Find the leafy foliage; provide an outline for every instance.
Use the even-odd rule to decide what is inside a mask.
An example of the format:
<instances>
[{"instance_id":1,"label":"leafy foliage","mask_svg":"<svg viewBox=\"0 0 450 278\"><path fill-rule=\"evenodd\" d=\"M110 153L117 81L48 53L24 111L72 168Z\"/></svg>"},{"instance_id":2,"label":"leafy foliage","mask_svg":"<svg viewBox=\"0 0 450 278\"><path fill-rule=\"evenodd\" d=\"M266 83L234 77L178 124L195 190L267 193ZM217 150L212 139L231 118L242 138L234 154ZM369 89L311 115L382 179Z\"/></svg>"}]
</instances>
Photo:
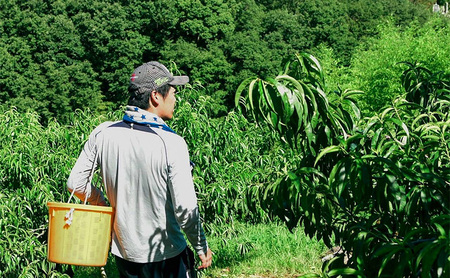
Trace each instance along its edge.
<instances>
[{"instance_id":1,"label":"leafy foliage","mask_svg":"<svg viewBox=\"0 0 450 278\"><path fill-rule=\"evenodd\" d=\"M134 67L151 60L159 60L166 63L173 61L177 63L179 70L205 86L205 94L210 96L210 105L215 117L226 115L233 105L233 93L243 79L256 76L274 76L283 66L278 57L286 57L302 50L311 50L320 45L325 45L333 49L340 64L349 65L356 47L379 32L376 26L387 17L392 16L396 25L406 26L417 20L421 24L426 21L431 10L407 0L393 2L368 0L350 1L334 0L296 1L228 0L201 1L187 0L169 2L160 0L140 2L103 0L35 1L9 0L0 4L0 64L0 100L5 109L15 106L21 113L30 108L39 113L41 122L45 123L55 117L62 123L69 123L70 113L78 109L87 109L106 112L118 109L127 102L127 88L130 73Z\"/></svg>"},{"instance_id":2,"label":"leafy foliage","mask_svg":"<svg viewBox=\"0 0 450 278\"><path fill-rule=\"evenodd\" d=\"M449 82L440 78L425 68L409 63L402 77L407 99L399 98L389 107L371 118L360 120L357 103L350 97L358 92L344 91L331 106L323 92L324 82L320 65L311 55L304 54L296 56L294 63L301 67L290 69L295 78L283 74L268 80L256 79L243 84L248 90L247 105L258 121L265 122L285 138L302 158L296 169L260 193L265 208L276 213L291 229L300 223L310 237L321 239L330 247L337 245L342 247L344 251L342 255L324 265L324 276L349 275L376 277L387 275L404 276L443 277L449 273L449 242L450 238L449 205L449 169L450 165L449 146ZM243 90L238 90L238 100ZM288 79L285 83L275 81Z\"/></svg>"},{"instance_id":3,"label":"leafy foliage","mask_svg":"<svg viewBox=\"0 0 450 278\"><path fill-rule=\"evenodd\" d=\"M189 146L191 159L196 165L194 169L194 182L198 191L204 217L208 223L232 223L235 219L253 222L259 222L267 220L272 216L262 210L257 199L253 198L250 184L260 187L265 187L274 176L281 176L279 169L286 164L290 164L297 159L291 156L285 157L285 152L280 144L276 144L276 135L268 129L263 134L255 124L250 123L239 113L231 112L225 117L214 119L208 109L208 97L195 95L201 92L201 86L197 85L180 92L181 98L186 98L179 104L172 127L185 138Z\"/></svg>"},{"instance_id":4,"label":"leafy foliage","mask_svg":"<svg viewBox=\"0 0 450 278\"><path fill-rule=\"evenodd\" d=\"M450 40L448 18L443 17L434 19L423 25L414 24L402 31L392 22L380 25L379 35L375 38L369 40L366 46L356 51L353 57L352 65L343 72L344 78L335 81L340 85L359 88L367 93L359 97L362 110L373 115L385 106L390 106L392 101L404 93L401 82L399 82L402 71L401 61L408 61L426 64L429 70L436 74L441 71L442 78L448 79L450 74L449 59L450 47L448 41Z\"/></svg>"},{"instance_id":5,"label":"leafy foliage","mask_svg":"<svg viewBox=\"0 0 450 278\"><path fill-rule=\"evenodd\" d=\"M121 110L103 116L87 111L78 111L70 116L70 123L63 125L55 120L49 121L47 125L42 125L36 112L21 113L14 109L9 109L0 114L1 137L0 160L0 227L2 234L0 241L0 277L62 277L64 272L68 270L67 266L58 266L47 261L47 249L48 209L46 205L49 201L67 201L69 196L66 186L66 180L84 144L93 128L105 120L119 120L122 115ZM170 125L188 141L192 161L196 164L194 171L194 182L198 193L200 209L205 220L205 226L210 234L221 234L217 224L233 225L236 220L259 223L272 219L272 215L265 212L253 198L249 184L262 187L266 186L272 177L281 175L279 168L295 158L282 158L286 152L278 145L273 143L276 135L268 136L238 113L231 113L226 117L219 119L210 119L210 112L207 108L207 97L198 97L203 93L201 85L181 89L176 117ZM241 249L242 253L249 248L250 244L243 244Z\"/></svg>"},{"instance_id":6,"label":"leafy foliage","mask_svg":"<svg viewBox=\"0 0 450 278\"><path fill-rule=\"evenodd\" d=\"M1 135L2 139L0 155L0 185L2 189L0 196L0 227L2 234L0 241L0 277L61 277L61 273L56 270L56 265L48 262L46 258L47 253L46 249L48 212L46 205L48 201L63 200L67 199L65 188L67 177L81 147L80 142L86 140L91 128L86 121L76 122L71 129L65 129L54 120L45 129L40 123L36 112L20 113L12 109L0 114ZM81 117L88 118L87 114L80 113ZM95 124L94 120L89 124Z\"/></svg>"}]
</instances>

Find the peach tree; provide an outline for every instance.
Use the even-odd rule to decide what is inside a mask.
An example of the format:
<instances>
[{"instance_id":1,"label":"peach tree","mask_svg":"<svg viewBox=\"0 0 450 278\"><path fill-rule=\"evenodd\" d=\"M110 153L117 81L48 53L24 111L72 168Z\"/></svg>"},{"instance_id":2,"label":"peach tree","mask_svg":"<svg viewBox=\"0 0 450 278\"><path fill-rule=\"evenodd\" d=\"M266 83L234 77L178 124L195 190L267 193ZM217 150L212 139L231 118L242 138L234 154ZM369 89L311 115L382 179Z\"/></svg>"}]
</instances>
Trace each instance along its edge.
<instances>
[{"instance_id":1,"label":"peach tree","mask_svg":"<svg viewBox=\"0 0 450 278\"><path fill-rule=\"evenodd\" d=\"M405 62L406 68L401 78L405 94L371 118L362 118L355 96L363 92L340 89L330 92L326 85L321 65L315 57L303 52L287 63L284 71L274 78L259 78L244 80L236 94L236 105L245 110L258 123L268 125L280 135L280 139L289 145L301 159L295 170L287 172L284 178L279 178L269 186L251 188L252 198L260 201L264 208L284 221L291 229L299 225L303 226L308 236L323 240L328 247L339 246L343 252L330 261L324 263L322 274L310 274L309 277L347 275L362 277L384 277L392 275L396 277L446 277L450 272L449 252L450 224L449 206L450 168L450 105L448 77L433 73L418 64Z\"/></svg>"}]
</instances>

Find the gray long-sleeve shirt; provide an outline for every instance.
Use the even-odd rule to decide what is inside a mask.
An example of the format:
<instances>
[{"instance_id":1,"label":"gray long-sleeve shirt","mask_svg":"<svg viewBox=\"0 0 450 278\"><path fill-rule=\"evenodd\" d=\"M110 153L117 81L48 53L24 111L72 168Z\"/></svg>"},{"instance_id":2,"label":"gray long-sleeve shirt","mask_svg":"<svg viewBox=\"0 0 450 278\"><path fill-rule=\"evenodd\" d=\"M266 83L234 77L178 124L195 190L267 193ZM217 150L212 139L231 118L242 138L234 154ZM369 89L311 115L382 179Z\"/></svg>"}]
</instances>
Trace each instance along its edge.
<instances>
[{"instance_id":1,"label":"gray long-sleeve shirt","mask_svg":"<svg viewBox=\"0 0 450 278\"><path fill-rule=\"evenodd\" d=\"M153 133L124 126L118 123L106 122L97 127L91 134L82 151L68 179L68 187L70 191L75 190L75 195L83 201L87 196L89 203L94 204L104 202L102 191L89 184L88 178L93 165L99 165L106 194L111 205L115 210L115 217L113 227L111 253L129 261L141 263L160 261L176 256L183 251L186 245L182 230L198 254L205 254L208 248L205 236L201 225L196 196L191 173L189 155L186 143L183 138L173 133L152 127Z\"/></svg>"}]
</instances>

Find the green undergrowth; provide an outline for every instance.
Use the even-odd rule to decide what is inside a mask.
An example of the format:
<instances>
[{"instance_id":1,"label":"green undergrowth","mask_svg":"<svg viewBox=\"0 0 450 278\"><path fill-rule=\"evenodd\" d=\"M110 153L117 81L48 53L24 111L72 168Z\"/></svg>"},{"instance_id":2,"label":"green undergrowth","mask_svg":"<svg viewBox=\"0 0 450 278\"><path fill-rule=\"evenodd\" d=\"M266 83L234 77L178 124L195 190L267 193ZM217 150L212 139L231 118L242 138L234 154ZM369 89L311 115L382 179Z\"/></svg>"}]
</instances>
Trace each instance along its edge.
<instances>
[{"instance_id":1,"label":"green undergrowth","mask_svg":"<svg viewBox=\"0 0 450 278\"><path fill-rule=\"evenodd\" d=\"M302 228L294 229L292 233L282 224L271 223L267 224L252 224L236 223L232 225L227 224L217 228L214 234L208 235L209 245L214 253L212 266L207 270L200 272L199 278L220 277L296 277L308 273L319 273L321 268L321 259L327 250L324 244L306 236ZM75 266L73 270L76 278L101 277L100 268L96 267L85 267ZM105 270L108 278L114 278L119 277L114 262L114 257L109 257Z\"/></svg>"}]
</instances>

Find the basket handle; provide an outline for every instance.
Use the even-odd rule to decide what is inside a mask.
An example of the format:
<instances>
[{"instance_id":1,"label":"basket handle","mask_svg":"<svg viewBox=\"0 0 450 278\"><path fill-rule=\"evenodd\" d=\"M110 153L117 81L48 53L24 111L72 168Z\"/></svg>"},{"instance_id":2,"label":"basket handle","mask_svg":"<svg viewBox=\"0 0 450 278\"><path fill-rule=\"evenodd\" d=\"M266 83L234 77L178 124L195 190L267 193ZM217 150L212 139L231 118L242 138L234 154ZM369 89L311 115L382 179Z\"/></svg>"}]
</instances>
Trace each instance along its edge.
<instances>
[{"instance_id":1,"label":"basket handle","mask_svg":"<svg viewBox=\"0 0 450 278\"><path fill-rule=\"evenodd\" d=\"M85 194L87 191L87 186L92 184L92 181L95 169L96 163L98 156L98 150L96 153L93 161L91 170L89 176L88 181L85 187ZM72 190L71 194L67 202L67 203L71 203L70 202L76 190ZM88 204L87 203L87 199L88 199L85 195L84 205Z\"/></svg>"}]
</instances>

